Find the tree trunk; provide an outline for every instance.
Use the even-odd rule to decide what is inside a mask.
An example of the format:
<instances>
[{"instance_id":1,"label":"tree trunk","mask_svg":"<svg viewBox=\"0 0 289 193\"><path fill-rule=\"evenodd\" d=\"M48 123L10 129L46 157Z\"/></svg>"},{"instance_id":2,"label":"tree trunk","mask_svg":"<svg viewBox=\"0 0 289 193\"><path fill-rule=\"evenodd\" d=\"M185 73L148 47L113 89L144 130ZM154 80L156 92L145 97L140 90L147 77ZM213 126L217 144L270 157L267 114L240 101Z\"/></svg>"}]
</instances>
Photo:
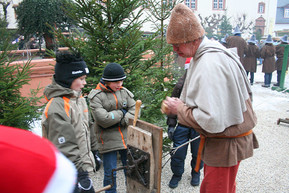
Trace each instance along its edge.
<instances>
[{"instance_id":1,"label":"tree trunk","mask_svg":"<svg viewBox=\"0 0 289 193\"><path fill-rule=\"evenodd\" d=\"M43 36L45 40L46 48L46 49L53 50L55 45L54 44L54 40L50 35L46 34L43 35Z\"/></svg>"}]
</instances>

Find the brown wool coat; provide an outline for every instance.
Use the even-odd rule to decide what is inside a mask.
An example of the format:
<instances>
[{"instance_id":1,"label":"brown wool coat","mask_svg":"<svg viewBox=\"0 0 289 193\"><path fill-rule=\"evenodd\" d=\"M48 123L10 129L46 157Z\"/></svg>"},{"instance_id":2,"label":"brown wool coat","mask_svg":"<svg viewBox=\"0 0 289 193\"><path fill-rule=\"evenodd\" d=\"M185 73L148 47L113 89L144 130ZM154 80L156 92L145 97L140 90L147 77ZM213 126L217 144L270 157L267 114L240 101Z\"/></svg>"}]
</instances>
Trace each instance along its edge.
<instances>
[{"instance_id":1,"label":"brown wool coat","mask_svg":"<svg viewBox=\"0 0 289 193\"><path fill-rule=\"evenodd\" d=\"M283 60L285 47L279 45L277 46L276 47L276 51L275 51L277 59L277 60L275 64L276 70L280 71L282 70ZM289 58L288 57L286 71L288 68Z\"/></svg>"},{"instance_id":2,"label":"brown wool coat","mask_svg":"<svg viewBox=\"0 0 289 193\"><path fill-rule=\"evenodd\" d=\"M275 49L274 45L270 44L266 44L262 47L261 52L261 56L264 60L263 63L262 72L265 73L271 73L275 71Z\"/></svg>"},{"instance_id":3,"label":"brown wool coat","mask_svg":"<svg viewBox=\"0 0 289 193\"><path fill-rule=\"evenodd\" d=\"M243 65L244 65L244 53L247 48L247 44L245 40L242 37L238 36L229 36L226 40L227 44L227 48L230 48L237 47L238 56L240 57L240 60Z\"/></svg>"},{"instance_id":4,"label":"brown wool coat","mask_svg":"<svg viewBox=\"0 0 289 193\"><path fill-rule=\"evenodd\" d=\"M247 132L253 128L257 124L257 119L255 114L252 108L251 100L249 98L246 102L247 110L243 114L244 118L244 122L240 124L231 126L225 129L225 131L220 133L214 134L209 133L203 130L198 124L194 117L190 108L185 105L178 109L178 117L179 122L185 125L189 125L193 127L196 131L203 135L207 137L205 142L204 147L202 154L202 159L205 164L209 166L218 167L230 167L236 165L240 161L253 156L253 149L258 148L259 146L257 139L254 133L247 136L236 138L211 138L211 136L236 136Z\"/></svg>"},{"instance_id":5,"label":"brown wool coat","mask_svg":"<svg viewBox=\"0 0 289 193\"><path fill-rule=\"evenodd\" d=\"M247 72L256 72L257 64L257 58L261 57L260 56L260 52L259 48L255 45L249 44L247 47L247 48L245 52L244 63L243 62L244 67Z\"/></svg>"}]
</instances>

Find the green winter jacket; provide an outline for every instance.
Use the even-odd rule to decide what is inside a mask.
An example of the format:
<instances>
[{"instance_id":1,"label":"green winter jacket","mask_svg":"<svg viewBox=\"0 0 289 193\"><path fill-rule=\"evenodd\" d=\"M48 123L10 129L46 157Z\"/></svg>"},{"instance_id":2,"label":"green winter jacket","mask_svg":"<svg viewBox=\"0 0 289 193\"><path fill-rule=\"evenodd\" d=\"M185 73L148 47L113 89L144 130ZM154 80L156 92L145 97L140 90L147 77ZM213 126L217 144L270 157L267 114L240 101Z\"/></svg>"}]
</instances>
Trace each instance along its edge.
<instances>
[{"instance_id":1,"label":"green winter jacket","mask_svg":"<svg viewBox=\"0 0 289 193\"><path fill-rule=\"evenodd\" d=\"M88 171L89 172L94 171L95 165L95 161L91 151L97 149L97 145L94 132L91 132L89 126L89 117L87 104L85 98L82 97L80 92L77 92L71 89L66 88L59 85L53 80L52 84L47 86L44 91L44 95L49 102L47 104L42 116L42 135L53 143L67 158L73 162L78 170Z\"/></svg>"},{"instance_id":2,"label":"green winter jacket","mask_svg":"<svg viewBox=\"0 0 289 193\"><path fill-rule=\"evenodd\" d=\"M133 118L135 111L135 100L133 99L134 95L130 91L123 87L118 91L114 92L103 84L99 83L95 89L91 90L90 94L88 95L89 103L94 121L94 128L95 128L98 145L98 149L100 153L104 153L124 149L126 149L127 129L128 122L129 118ZM123 109L128 112L125 115L121 109Z\"/></svg>"}]
</instances>

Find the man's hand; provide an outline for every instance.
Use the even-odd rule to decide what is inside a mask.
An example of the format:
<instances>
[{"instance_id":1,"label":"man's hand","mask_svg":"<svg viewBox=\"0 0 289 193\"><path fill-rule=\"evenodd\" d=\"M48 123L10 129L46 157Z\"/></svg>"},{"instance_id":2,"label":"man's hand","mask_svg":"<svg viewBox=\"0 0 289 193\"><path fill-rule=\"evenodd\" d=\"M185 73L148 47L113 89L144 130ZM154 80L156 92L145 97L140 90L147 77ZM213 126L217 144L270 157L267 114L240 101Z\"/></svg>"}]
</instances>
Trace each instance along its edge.
<instances>
[{"instance_id":1,"label":"man's hand","mask_svg":"<svg viewBox=\"0 0 289 193\"><path fill-rule=\"evenodd\" d=\"M182 105L183 103L179 98L171 97L166 97L166 100L163 100L162 105L162 109L161 109L164 114L171 115L177 115L177 112L178 106Z\"/></svg>"}]
</instances>

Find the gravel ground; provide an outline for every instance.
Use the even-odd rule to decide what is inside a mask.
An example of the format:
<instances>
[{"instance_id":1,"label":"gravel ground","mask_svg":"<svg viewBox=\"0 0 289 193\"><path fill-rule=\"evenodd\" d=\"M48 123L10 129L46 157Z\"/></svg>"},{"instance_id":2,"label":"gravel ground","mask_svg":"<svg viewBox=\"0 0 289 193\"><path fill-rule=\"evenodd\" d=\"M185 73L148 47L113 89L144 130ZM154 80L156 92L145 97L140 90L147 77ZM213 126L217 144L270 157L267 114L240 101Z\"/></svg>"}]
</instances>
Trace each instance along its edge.
<instances>
[{"instance_id":1,"label":"gravel ground","mask_svg":"<svg viewBox=\"0 0 289 193\"><path fill-rule=\"evenodd\" d=\"M276 124L277 120L280 118L289 118L289 94L285 92L284 93L261 87L264 80L264 75L261 71L261 66L258 65L257 73L255 75L255 83L252 87L254 96L253 101L253 106L258 118L258 125L253 129L259 141L260 148L254 151L254 156L241 162L236 181L237 183L237 193L289 193L289 138L289 125L284 123ZM176 189L171 189L167 186L172 174L169 163L162 169L161 190L162 193L177 193L190 192L195 193L199 192L199 187L192 187L190 184L191 177L190 176L190 156L187 156L184 176ZM122 193L126 191L123 172L121 171L117 173L118 192ZM103 173L103 169L102 167L93 180L97 187L102 187ZM286 74L285 83L285 87L289 88L289 76ZM272 83L276 83L276 72L273 72ZM201 175L201 181L203 178L203 172ZM163 160L164 164L168 157Z\"/></svg>"},{"instance_id":2,"label":"gravel ground","mask_svg":"<svg viewBox=\"0 0 289 193\"><path fill-rule=\"evenodd\" d=\"M265 88L261 87L264 80L264 75L261 71L261 65L258 65L257 73L255 73L255 82L252 87L253 95L253 106L258 118L258 123L254 130L255 133L259 142L260 147L254 151L254 156L241 162L236 181L237 183L237 193L289 193L289 137L289 124L281 123L278 126L276 123L279 118L289 118L289 92L280 92L274 91L269 88ZM172 175L169 162L162 170L161 184L161 193L177 193L190 192L195 193L199 192L199 187L192 187L190 184L191 177L190 176L190 156L187 156L185 168L185 172L181 181L176 189L171 189L168 187L168 183ZM121 193L126 192L125 182L123 172L119 171L117 175L117 191ZM101 168L93 179L95 189L103 187L102 183L103 177L103 168ZM33 131L37 134L41 135L41 127L37 121ZM286 75L285 80L285 88L289 88L289 75ZM272 79L272 83L276 83L276 71L274 71ZM163 161L164 164L168 158L167 156ZM203 172L201 175L201 181L203 178Z\"/></svg>"}]
</instances>

